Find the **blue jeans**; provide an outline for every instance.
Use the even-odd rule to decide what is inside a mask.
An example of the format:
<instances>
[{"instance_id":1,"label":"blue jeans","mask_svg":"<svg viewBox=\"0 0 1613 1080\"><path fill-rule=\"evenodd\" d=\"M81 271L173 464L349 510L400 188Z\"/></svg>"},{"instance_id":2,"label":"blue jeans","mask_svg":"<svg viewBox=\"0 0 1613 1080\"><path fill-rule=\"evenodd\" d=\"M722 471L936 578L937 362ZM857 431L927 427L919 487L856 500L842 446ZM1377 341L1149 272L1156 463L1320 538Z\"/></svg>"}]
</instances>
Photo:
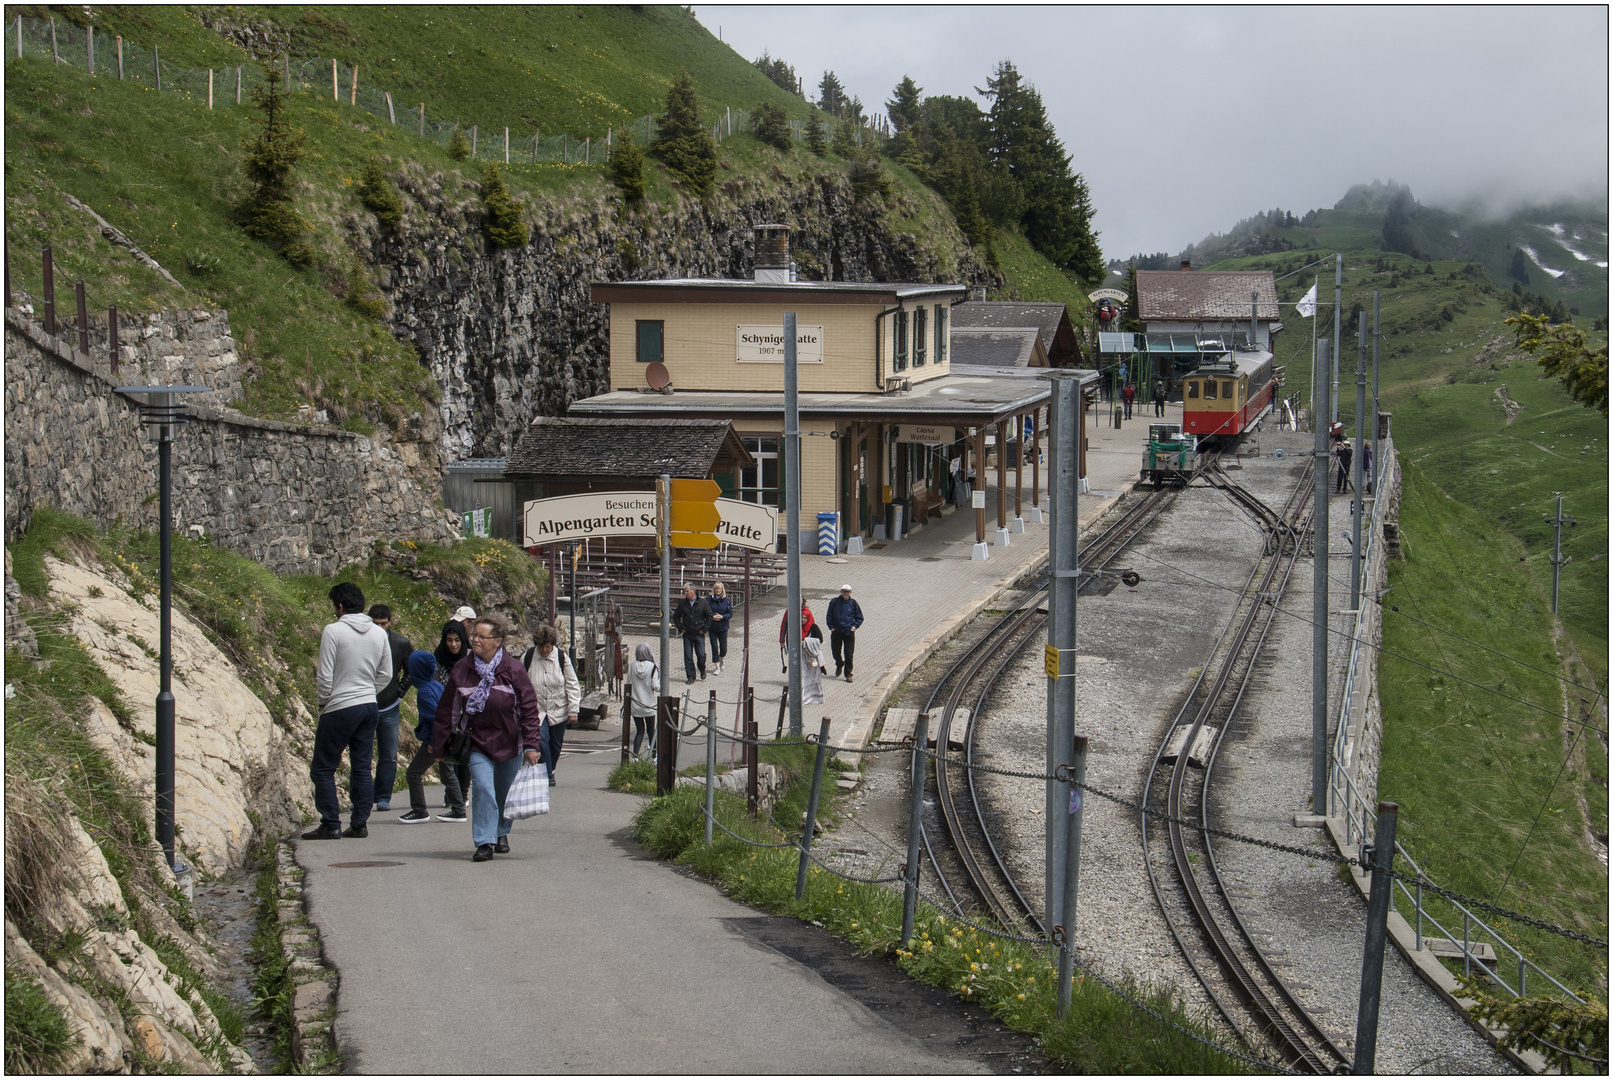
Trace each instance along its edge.
<instances>
[{"instance_id":1,"label":"blue jeans","mask_svg":"<svg viewBox=\"0 0 1613 1080\"><path fill-rule=\"evenodd\" d=\"M726 643L729 629L728 622L725 620L719 624L715 625L708 631L709 639L709 654L711 661L714 665L720 665L725 658L727 650Z\"/></svg>"},{"instance_id":2,"label":"blue jeans","mask_svg":"<svg viewBox=\"0 0 1613 1080\"><path fill-rule=\"evenodd\" d=\"M345 750L349 754L350 772L351 823L355 828L365 825L372 809L374 788L371 773L371 756L378 720L378 711L374 701L325 713L320 716L316 728L310 771L314 789L314 801L324 827L332 830L340 828L340 813L334 775Z\"/></svg>"},{"instance_id":3,"label":"blue jeans","mask_svg":"<svg viewBox=\"0 0 1613 1080\"><path fill-rule=\"evenodd\" d=\"M542 747L543 762L551 779L555 776L555 767L561 754L567 726L565 720L555 724L546 719L542 722Z\"/></svg>"},{"instance_id":4,"label":"blue jeans","mask_svg":"<svg viewBox=\"0 0 1613 1080\"><path fill-rule=\"evenodd\" d=\"M468 756L473 785L471 804L471 815L473 843L477 846L494 844L498 838L508 834L513 824L512 820L504 817L502 811L510 787L523 762L523 754L518 754L505 762L495 762L479 751L473 750Z\"/></svg>"},{"instance_id":5,"label":"blue jeans","mask_svg":"<svg viewBox=\"0 0 1613 1080\"><path fill-rule=\"evenodd\" d=\"M379 711L376 732L376 751L374 775L374 802L379 805L388 805L395 786L397 770L397 756L399 736L400 702Z\"/></svg>"},{"instance_id":6,"label":"blue jeans","mask_svg":"<svg viewBox=\"0 0 1613 1080\"><path fill-rule=\"evenodd\" d=\"M687 679L692 682L696 676L696 658L698 658L698 670L700 675L704 677L706 666L706 642L704 633L690 634L682 635L684 661Z\"/></svg>"}]
</instances>

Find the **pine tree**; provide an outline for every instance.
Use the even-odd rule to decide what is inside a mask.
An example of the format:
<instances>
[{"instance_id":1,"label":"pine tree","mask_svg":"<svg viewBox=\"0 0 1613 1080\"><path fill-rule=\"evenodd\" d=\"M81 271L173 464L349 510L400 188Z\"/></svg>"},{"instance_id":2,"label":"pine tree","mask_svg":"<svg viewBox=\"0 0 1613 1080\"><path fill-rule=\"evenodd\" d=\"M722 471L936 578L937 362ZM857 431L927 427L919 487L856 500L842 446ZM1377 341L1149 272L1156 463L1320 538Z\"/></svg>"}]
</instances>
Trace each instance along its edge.
<instances>
[{"instance_id":1,"label":"pine tree","mask_svg":"<svg viewBox=\"0 0 1613 1080\"><path fill-rule=\"evenodd\" d=\"M655 153L675 176L681 179L693 193L702 198L709 196L714 186L717 164L717 148L710 133L699 120L698 105L694 83L686 70L681 68L668 91L666 108L655 142Z\"/></svg>"},{"instance_id":2,"label":"pine tree","mask_svg":"<svg viewBox=\"0 0 1613 1080\"><path fill-rule=\"evenodd\" d=\"M256 138L249 144L246 159L246 171L255 188L237 208L238 221L247 234L272 246L293 265L308 266L314 262L314 252L303 238L309 227L294 207L295 174L304 152L302 131L291 127L288 119L289 99L276 72L265 66L265 85L251 91L261 124Z\"/></svg>"},{"instance_id":3,"label":"pine tree","mask_svg":"<svg viewBox=\"0 0 1613 1080\"><path fill-rule=\"evenodd\" d=\"M462 161L469 158L471 151L471 145L461 129L456 126L451 133L450 139L447 148L447 154L453 161Z\"/></svg>"},{"instance_id":4,"label":"pine tree","mask_svg":"<svg viewBox=\"0 0 1613 1080\"><path fill-rule=\"evenodd\" d=\"M529 239L529 228L522 216L521 207L510 196L497 165L489 162L484 169L482 181L483 225L489 241L497 247L517 247L525 245Z\"/></svg>"},{"instance_id":5,"label":"pine tree","mask_svg":"<svg viewBox=\"0 0 1613 1080\"><path fill-rule=\"evenodd\" d=\"M822 118L815 112L807 123L806 134L806 145L813 154L820 157L824 156L828 148L828 144L823 129Z\"/></svg>"},{"instance_id":6,"label":"pine tree","mask_svg":"<svg viewBox=\"0 0 1613 1080\"><path fill-rule=\"evenodd\" d=\"M895 88L893 98L885 103L892 126L898 135L917 125L921 114L921 88L917 86L910 76L905 76Z\"/></svg>"},{"instance_id":7,"label":"pine tree","mask_svg":"<svg viewBox=\"0 0 1613 1080\"><path fill-rule=\"evenodd\" d=\"M831 71L825 71L819 85L819 97L817 104L819 108L837 118L841 117L849 103L838 77Z\"/></svg>"},{"instance_id":8,"label":"pine tree","mask_svg":"<svg viewBox=\"0 0 1613 1080\"><path fill-rule=\"evenodd\" d=\"M787 152L792 148L793 140L789 125L789 118L783 106L775 102L763 102L753 109L751 115L753 132L757 139L782 151Z\"/></svg>"},{"instance_id":9,"label":"pine tree","mask_svg":"<svg viewBox=\"0 0 1613 1080\"><path fill-rule=\"evenodd\" d=\"M634 140L630 127L624 126L615 141L608 164L609 175L628 203L636 203L645 199L646 185L644 177L644 153Z\"/></svg>"},{"instance_id":10,"label":"pine tree","mask_svg":"<svg viewBox=\"0 0 1613 1080\"><path fill-rule=\"evenodd\" d=\"M837 124L830 148L837 156L849 159L857 155L858 147L855 138L853 126L850 120L842 119Z\"/></svg>"},{"instance_id":11,"label":"pine tree","mask_svg":"<svg viewBox=\"0 0 1613 1080\"><path fill-rule=\"evenodd\" d=\"M1127 274L1127 290L1128 298L1121 329L1128 332L1140 332L1141 326L1137 282L1137 265L1134 261L1128 265Z\"/></svg>"},{"instance_id":12,"label":"pine tree","mask_svg":"<svg viewBox=\"0 0 1613 1080\"><path fill-rule=\"evenodd\" d=\"M1531 283L1528 267L1528 262L1521 248L1515 250L1509 269L1510 276L1519 282L1526 285Z\"/></svg>"},{"instance_id":13,"label":"pine tree","mask_svg":"<svg viewBox=\"0 0 1613 1080\"><path fill-rule=\"evenodd\" d=\"M358 193L361 202L373 212L381 224L393 229L400 223L403 209L401 199L383 174L379 160L373 156L367 159L359 180Z\"/></svg>"},{"instance_id":14,"label":"pine tree","mask_svg":"<svg viewBox=\"0 0 1613 1080\"><path fill-rule=\"evenodd\" d=\"M752 62L755 67L779 87L793 94L797 94L798 80L794 68L782 59L774 59L769 56L768 51L764 49L763 55Z\"/></svg>"}]
</instances>

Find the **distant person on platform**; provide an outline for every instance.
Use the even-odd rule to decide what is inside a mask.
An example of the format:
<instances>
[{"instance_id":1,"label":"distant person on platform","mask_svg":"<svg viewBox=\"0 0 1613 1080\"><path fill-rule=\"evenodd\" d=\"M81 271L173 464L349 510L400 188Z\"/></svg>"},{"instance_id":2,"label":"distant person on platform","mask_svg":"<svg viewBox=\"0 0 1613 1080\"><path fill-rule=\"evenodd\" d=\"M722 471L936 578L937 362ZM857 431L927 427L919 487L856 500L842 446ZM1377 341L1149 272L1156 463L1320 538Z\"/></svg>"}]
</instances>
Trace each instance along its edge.
<instances>
[{"instance_id":1,"label":"distant person on platform","mask_svg":"<svg viewBox=\"0 0 1613 1080\"><path fill-rule=\"evenodd\" d=\"M1372 442L1366 441L1363 445L1363 482L1368 490L1372 490L1372 479L1374 464L1374 451Z\"/></svg>"},{"instance_id":2,"label":"distant person on platform","mask_svg":"<svg viewBox=\"0 0 1613 1080\"><path fill-rule=\"evenodd\" d=\"M1164 417L1167 393L1164 381L1156 379L1153 386L1153 403L1156 417Z\"/></svg>"},{"instance_id":3,"label":"distant person on platform","mask_svg":"<svg viewBox=\"0 0 1613 1080\"><path fill-rule=\"evenodd\" d=\"M1336 493L1343 493L1349 490L1350 480L1350 474L1353 458L1353 450L1347 440L1341 438L1336 441L1335 450L1339 464L1339 470L1336 488Z\"/></svg>"},{"instance_id":4,"label":"distant person on platform","mask_svg":"<svg viewBox=\"0 0 1613 1080\"><path fill-rule=\"evenodd\" d=\"M808 605L803 602L801 610L801 631L803 640L809 637L816 637L821 644L823 636ZM779 637L782 670L787 673L787 659L786 636L789 620L787 611L781 618Z\"/></svg>"},{"instance_id":5,"label":"distant person on platform","mask_svg":"<svg viewBox=\"0 0 1613 1080\"><path fill-rule=\"evenodd\" d=\"M711 624L708 632L710 651L709 658L712 663L712 675L720 675L722 670L722 661L726 658L728 632L733 614L733 603L726 593L726 588L723 582L719 581L714 584L711 596L706 599L711 615Z\"/></svg>"},{"instance_id":6,"label":"distant person on platform","mask_svg":"<svg viewBox=\"0 0 1613 1080\"><path fill-rule=\"evenodd\" d=\"M662 683L653 647L647 642L641 642L636 646L634 659L629 668L630 712L634 729L632 751L637 756L641 746L646 740L652 753L655 745L655 722L658 698L662 691Z\"/></svg>"},{"instance_id":7,"label":"distant person on platform","mask_svg":"<svg viewBox=\"0 0 1613 1080\"><path fill-rule=\"evenodd\" d=\"M843 584L838 596L830 601L826 613L826 620L830 629L830 646L835 665L835 676L840 677L843 672L846 682L852 682L856 631L863 623L864 617L859 605L853 597L850 584Z\"/></svg>"},{"instance_id":8,"label":"distant person on platform","mask_svg":"<svg viewBox=\"0 0 1613 1080\"><path fill-rule=\"evenodd\" d=\"M471 737L467 755L475 787L471 803L473 862L484 862L509 851L508 834L514 822L502 815L508 791L523 761L533 765L543 761L541 716L529 677L517 659L503 649L507 628L502 619L483 618L475 622L470 661L456 664L442 694L433 723L433 754L441 761L453 734L467 729Z\"/></svg>"},{"instance_id":9,"label":"distant person on platform","mask_svg":"<svg viewBox=\"0 0 1613 1080\"><path fill-rule=\"evenodd\" d=\"M392 680L391 652L386 635L364 612L364 596L356 583L340 582L329 591L337 621L323 627L316 671L316 694L320 714L315 733L310 772L320 825L301 837L307 840L367 837L367 821L372 808L374 791L371 758L378 718L377 696ZM344 831L340 829L340 811L334 775L345 750L349 754L351 812L350 827Z\"/></svg>"},{"instance_id":10,"label":"distant person on platform","mask_svg":"<svg viewBox=\"0 0 1613 1080\"><path fill-rule=\"evenodd\" d=\"M696 679L697 666L699 679L703 680L707 677L706 666L706 637L711 625L711 610L706 600L699 597L693 584L684 586L684 595L678 602L674 611L672 622L682 635L684 661L687 682L692 684Z\"/></svg>"},{"instance_id":11,"label":"distant person on platform","mask_svg":"<svg viewBox=\"0 0 1613 1080\"><path fill-rule=\"evenodd\" d=\"M1128 382L1123 387L1121 396L1123 401L1123 419L1130 419L1132 416L1132 409L1134 400L1136 396L1136 387L1132 384Z\"/></svg>"},{"instance_id":12,"label":"distant person on platform","mask_svg":"<svg viewBox=\"0 0 1613 1080\"><path fill-rule=\"evenodd\" d=\"M521 659L532 683L540 711L543 715L544 759L548 764L549 782L552 787L555 782L555 770L560 756L566 728L578 719L581 696L580 684L569 655L558 647L558 632L555 627L546 624L539 627L534 637L534 644Z\"/></svg>"},{"instance_id":13,"label":"distant person on platform","mask_svg":"<svg viewBox=\"0 0 1613 1080\"><path fill-rule=\"evenodd\" d=\"M387 632L394 678L378 696L377 748L376 752L374 810L389 813L391 795L395 789L400 714L402 698L410 683L408 661L413 649L411 641L391 629L392 614L387 604L374 604L369 611L371 621Z\"/></svg>"}]
</instances>

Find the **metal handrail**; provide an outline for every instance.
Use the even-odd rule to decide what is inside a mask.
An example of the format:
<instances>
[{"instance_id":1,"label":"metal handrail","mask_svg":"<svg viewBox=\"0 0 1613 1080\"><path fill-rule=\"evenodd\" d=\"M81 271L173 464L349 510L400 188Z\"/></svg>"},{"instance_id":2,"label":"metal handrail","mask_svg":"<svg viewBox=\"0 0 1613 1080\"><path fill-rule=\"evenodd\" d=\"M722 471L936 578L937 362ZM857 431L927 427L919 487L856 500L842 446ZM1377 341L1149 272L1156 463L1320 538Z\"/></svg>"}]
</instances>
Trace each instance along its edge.
<instances>
[{"instance_id":1,"label":"metal handrail","mask_svg":"<svg viewBox=\"0 0 1613 1080\"><path fill-rule=\"evenodd\" d=\"M1357 678L1361 670L1369 602L1364 600L1357 612L1336 729L1330 754L1329 810L1344 817L1346 845L1369 842L1374 832L1376 819L1373 803L1364 797L1344 761ZM1461 941L1464 975L1470 975L1474 965L1514 997L1523 997L1527 990L1527 968L1531 968L1577 1003L1583 999L1523 954L1495 930L1459 902L1446 897L1447 902L1464 915L1464 929ZM1417 950L1423 948L1423 921L1429 921L1453 944L1457 939L1422 902L1422 882L1432 880L1397 840L1395 853L1412 867L1418 879L1415 892L1398 879L1395 884L1413 905ZM1493 967L1474 954L1472 935L1475 925L1518 960L1517 990L1507 983L1499 971L1499 956ZM1381 531L1387 501L1377 497L1374 502L1370 528L1363 537L1362 564L1370 568L1375 543ZM1394 461L1392 440L1387 440L1377 466L1387 468ZM1391 890L1391 909L1396 895Z\"/></svg>"}]
</instances>

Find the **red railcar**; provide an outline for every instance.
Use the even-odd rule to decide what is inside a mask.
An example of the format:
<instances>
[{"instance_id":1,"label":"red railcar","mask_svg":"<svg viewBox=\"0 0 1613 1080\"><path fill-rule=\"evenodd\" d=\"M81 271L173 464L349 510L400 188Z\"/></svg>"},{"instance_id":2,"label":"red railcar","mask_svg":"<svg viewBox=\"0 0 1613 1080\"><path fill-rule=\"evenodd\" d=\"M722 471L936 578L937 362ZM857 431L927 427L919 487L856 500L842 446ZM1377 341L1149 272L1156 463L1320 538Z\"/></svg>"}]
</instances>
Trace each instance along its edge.
<instances>
[{"instance_id":1,"label":"red railcar","mask_svg":"<svg viewBox=\"0 0 1613 1080\"><path fill-rule=\"evenodd\" d=\"M1232 352L1203 359L1196 369L1183 377L1183 431L1201 437L1228 437L1240 435L1255 423L1272 404L1278 386L1271 352Z\"/></svg>"}]
</instances>

